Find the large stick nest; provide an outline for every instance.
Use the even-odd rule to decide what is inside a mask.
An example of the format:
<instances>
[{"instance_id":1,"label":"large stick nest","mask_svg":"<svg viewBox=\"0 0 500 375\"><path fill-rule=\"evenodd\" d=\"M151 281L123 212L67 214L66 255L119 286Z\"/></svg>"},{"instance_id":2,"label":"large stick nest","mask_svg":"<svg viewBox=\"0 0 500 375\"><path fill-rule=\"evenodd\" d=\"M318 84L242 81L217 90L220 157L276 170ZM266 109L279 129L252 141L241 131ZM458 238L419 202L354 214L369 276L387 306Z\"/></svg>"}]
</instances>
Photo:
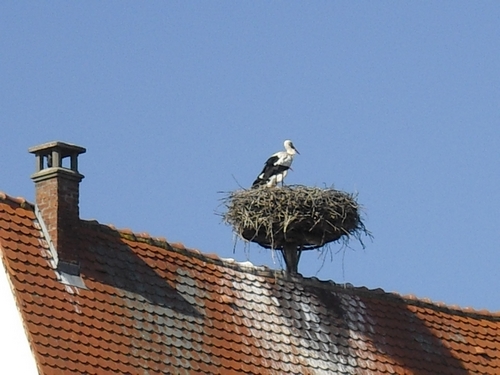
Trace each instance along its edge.
<instances>
[{"instance_id":1,"label":"large stick nest","mask_svg":"<svg viewBox=\"0 0 500 375\"><path fill-rule=\"evenodd\" d=\"M223 202L228 210L222 215L224 221L232 226L235 233L245 240L257 243L265 248L277 249L282 250L286 244L292 244L303 250L309 250L321 247L328 243L342 238L347 239L351 236L359 237L361 233L368 233L360 217L360 208L353 195L329 188L323 189L298 185L269 188L268 187L230 192Z\"/></svg>"}]
</instances>

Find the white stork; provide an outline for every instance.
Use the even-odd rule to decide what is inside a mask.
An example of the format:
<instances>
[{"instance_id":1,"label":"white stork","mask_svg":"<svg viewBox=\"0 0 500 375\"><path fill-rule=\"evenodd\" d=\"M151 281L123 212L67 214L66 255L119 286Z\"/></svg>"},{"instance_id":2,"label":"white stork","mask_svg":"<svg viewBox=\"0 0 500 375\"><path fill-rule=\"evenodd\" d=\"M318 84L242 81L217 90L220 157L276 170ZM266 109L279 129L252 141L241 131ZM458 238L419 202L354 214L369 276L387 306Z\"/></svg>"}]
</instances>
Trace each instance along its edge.
<instances>
[{"instance_id":1,"label":"white stork","mask_svg":"<svg viewBox=\"0 0 500 375\"><path fill-rule=\"evenodd\" d=\"M262 171L252 185L252 188L258 187L264 185L271 187L275 186L279 183L282 183L290 168L294 157L296 154L300 154L289 139L284 142L285 151L280 151L272 155L266 162Z\"/></svg>"}]
</instances>

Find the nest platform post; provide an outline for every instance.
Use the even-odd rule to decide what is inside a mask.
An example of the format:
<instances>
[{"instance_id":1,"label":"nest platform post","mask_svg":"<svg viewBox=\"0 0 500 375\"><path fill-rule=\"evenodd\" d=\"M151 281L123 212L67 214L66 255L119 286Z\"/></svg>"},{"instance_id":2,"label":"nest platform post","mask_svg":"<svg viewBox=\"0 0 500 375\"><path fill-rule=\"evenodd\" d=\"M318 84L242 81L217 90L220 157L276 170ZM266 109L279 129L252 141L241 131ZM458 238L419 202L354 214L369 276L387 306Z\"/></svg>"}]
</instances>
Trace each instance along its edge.
<instances>
[{"instance_id":1,"label":"nest platform post","mask_svg":"<svg viewBox=\"0 0 500 375\"><path fill-rule=\"evenodd\" d=\"M282 251L283 256L287 268L287 272L294 274L298 273L298 264L300 257L300 246L297 244L288 242L284 244Z\"/></svg>"}]
</instances>

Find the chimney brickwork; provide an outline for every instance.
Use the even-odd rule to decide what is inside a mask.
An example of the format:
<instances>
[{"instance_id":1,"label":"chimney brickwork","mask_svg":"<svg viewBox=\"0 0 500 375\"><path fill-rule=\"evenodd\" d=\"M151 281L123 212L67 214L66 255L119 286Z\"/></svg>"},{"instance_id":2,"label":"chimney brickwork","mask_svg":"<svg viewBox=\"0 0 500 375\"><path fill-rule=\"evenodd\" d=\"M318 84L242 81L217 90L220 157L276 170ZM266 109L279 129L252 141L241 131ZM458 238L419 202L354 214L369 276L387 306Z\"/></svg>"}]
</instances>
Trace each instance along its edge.
<instances>
[{"instance_id":1,"label":"chimney brickwork","mask_svg":"<svg viewBox=\"0 0 500 375\"><path fill-rule=\"evenodd\" d=\"M78 257L77 244L75 240L80 221L79 214L79 185L84 176L78 172L78 155L85 152L85 148L61 142L52 142L30 148L29 152L36 155L36 172L30 177L35 181L36 195L36 204L41 214L53 245L57 252L59 260L69 263L78 263ZM70 167L63 167L63 159L70 157Z\"/></svg>"}]
</instances>

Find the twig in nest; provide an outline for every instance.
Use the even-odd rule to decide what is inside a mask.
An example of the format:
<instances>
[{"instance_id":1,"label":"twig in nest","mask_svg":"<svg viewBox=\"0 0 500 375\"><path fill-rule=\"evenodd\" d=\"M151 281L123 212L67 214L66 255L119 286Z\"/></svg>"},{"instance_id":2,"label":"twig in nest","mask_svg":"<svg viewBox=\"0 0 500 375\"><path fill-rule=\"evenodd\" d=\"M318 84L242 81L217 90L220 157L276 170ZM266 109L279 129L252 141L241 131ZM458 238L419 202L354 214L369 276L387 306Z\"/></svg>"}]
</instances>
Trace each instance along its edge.
<instances>
[{"instance_id":1,"label":"twig in nest","mask_svg":"<svg viewBox=\"0 0 500 375\"><path fill-rule=\"evenodd\" d=\"M361 242L360 238L361 234L371 236L365 227L360 217L360 208L353 195L330 188L323 189L298 185L270 188L265 187L247 190L238 190L230 193L223 199L223 203L227 210L222 216L224 221L233 227L234 232L240 237L248 241L255 242L266 248L283 250L286 244L293 244L302 250L309 250L321 247L330 242L341 239L345 241L353 236Z\"/></svg>"}]
</instances>

